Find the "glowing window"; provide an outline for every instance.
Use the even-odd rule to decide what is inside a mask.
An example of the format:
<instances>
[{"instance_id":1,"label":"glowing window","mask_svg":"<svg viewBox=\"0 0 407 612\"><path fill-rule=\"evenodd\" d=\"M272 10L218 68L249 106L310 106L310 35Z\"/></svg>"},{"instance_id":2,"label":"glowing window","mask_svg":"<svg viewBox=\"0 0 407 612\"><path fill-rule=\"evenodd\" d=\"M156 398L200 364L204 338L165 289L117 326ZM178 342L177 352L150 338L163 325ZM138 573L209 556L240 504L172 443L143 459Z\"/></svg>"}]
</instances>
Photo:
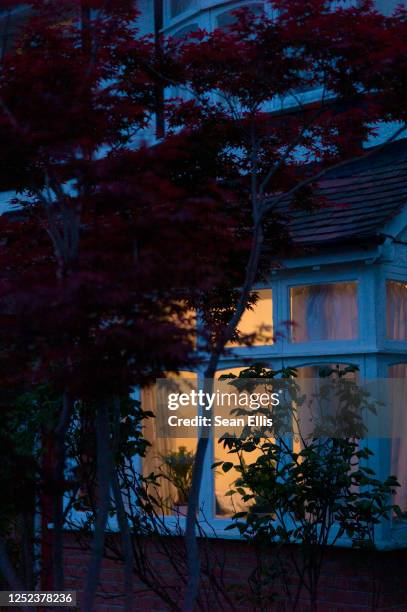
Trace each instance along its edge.
<instances>
[{"instance_id":1,"label":"glowing window","mask_svg":"<svg viewBox=\"0 0 407 612\"><path fill-rule=\"evenodd\" d=\"M234 512L247 510L248 504L242 501L240 494L231 496L227 493L234 488L234 483L239 476L239 472L234 468L225 473L220 467L214 470L215 508L215 515L218 517L228 517L233 516ZM214 438L214 462L222 461L227 462L239 463L239 459L237 454L229 454L229 448L224 448L223 443L219 443L218 439ZM251 453L245 452L241 452L241 460L248 464L255 463L261 454L260 450L257 449ZM224 371L217 371L216 379L222 374L233 374L237 376L245 368L231 368Z\"/></svg>"},{"instance_id":2,"label":"glowing window","mask_svg":"<svg viewBox=\"0 0 407 612\"><path fill-rule=\"evenodd\" d=\"M254 336L254 340L249 344L253 346L273 344L273 302L271 289L261 289L256 292L258 296L258 300L252 308L245 311L238 326L238 331L243 342L245 337L249 339L250 336ZM238 342L233 342L228 346L242 346Z\"/></svg>"},{"instance_id":3,"label":"glowing window","mask_svg":"<svg viewBox=\"0 0 407 612\"><path fill-rule=\"evenodd\" d=\"M182 516L186 514L188 497L192 476L192 469L195 456L197 441L197 436L185 438L171 436L170 432L164 437L157 437L155 418L149 418L144 423L144 435L151 445L148 449L146 455L143 459L143 475L147 477L152 473L158 476L159 487L151 486L150 491L160 503L160 511L166 515L178 514ZM143 411L156 412L156 396L154 387L148 387L141 390L141 403ZM172 374L167 377L187 385L189 380L194 386L198 376L190 372L180 372L179 376Z\"/></svg>"}]
</instances>

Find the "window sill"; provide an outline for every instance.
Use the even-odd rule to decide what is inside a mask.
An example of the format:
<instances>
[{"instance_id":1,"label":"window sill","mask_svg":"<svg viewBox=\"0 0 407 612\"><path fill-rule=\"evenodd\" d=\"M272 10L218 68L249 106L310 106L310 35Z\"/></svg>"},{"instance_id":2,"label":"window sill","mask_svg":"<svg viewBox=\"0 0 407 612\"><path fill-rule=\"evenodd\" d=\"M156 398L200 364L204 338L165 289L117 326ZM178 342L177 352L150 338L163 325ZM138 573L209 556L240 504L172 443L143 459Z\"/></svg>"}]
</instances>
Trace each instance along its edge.
<instances>
[{"instance_id":1,"label":"window sill","mask_svg":"<svg viewBox=\"0 0 407 612\"><path fill-rule=\"evenodd\" d=\"M386 530L387 535L376 538L376 550L381 551L389 551L407 548L407 518L403 519L393 519L388 531ZM243 541L246 539L236 530L226 530L231 520L224 518L215 518L211 519L206 519L201 522L201 527L207 538L214 539ZM186 517L169 516L164 518L164 521L169 533L166 535L181 536L185 533ZM85 514L72 509L67 518L65 530L73 532L80 530L81 524L86 518ZM351 538L343 537L336 542L334 546L338 548L353 548ZM107 531L115 533L119 531L118 525L115 519L110 518L108 524ZM385 522L381 526L383 527L387 526ZM50 523L49 529L53 528Z\"/></svg>"}]
</instances>

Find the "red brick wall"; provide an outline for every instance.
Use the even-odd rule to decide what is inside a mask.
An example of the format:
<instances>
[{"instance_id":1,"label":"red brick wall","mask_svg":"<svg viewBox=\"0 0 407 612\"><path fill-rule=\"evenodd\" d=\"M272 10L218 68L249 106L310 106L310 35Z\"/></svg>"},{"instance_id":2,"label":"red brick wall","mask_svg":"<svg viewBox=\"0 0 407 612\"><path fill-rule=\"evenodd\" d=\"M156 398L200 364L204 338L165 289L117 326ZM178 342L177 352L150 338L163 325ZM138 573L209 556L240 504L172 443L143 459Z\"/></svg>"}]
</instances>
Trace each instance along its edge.
<instances>
[{"instance_id":1,"label":"red brick wall","mask_svg":"<svg viewBox=\"0 0 407 612\"><path fill-rule=\"evenodd\" d=\"M331 548L327 549L319 584L318 595L318 612L343 612L363 610L377 610L382 612L392 610L407 611L407 550L387 552L371 551L363 553L349 549ZM245 542L230 540L212 540L211 545L213 552L225 561L223 578L233 600L238 592L244 590L249 597L248 581L256 565L255 551ZM122 600L122 570L119 564L111 560L105 560L100 591L104 592L97 599L96 611L113 612L123 609ZM67 534L65 556L66 588L77 590L79 597L85 573L88 553L78 547L73 534ZM135 579L134 610L145 610L165 611L171 609L158 596ZM175 575L168 560L152 546L148 551L154 569L166 583L181 591L180 581ZM284 596L281 584L275 584L271 589L275 594L273 599L266 596L267 603L262 610L291 611L292 607ZM215 601L207 608L213 610L235 610L242 612L261 609L252 602L236 602L233 606L225 603L222 609ZM309 609L307 593L303 591L297 611L304 612ZM292 577L292 587L296 586L294 573ZM251 584L257 584L255 578Z\"/></svg>"}]
</instances>

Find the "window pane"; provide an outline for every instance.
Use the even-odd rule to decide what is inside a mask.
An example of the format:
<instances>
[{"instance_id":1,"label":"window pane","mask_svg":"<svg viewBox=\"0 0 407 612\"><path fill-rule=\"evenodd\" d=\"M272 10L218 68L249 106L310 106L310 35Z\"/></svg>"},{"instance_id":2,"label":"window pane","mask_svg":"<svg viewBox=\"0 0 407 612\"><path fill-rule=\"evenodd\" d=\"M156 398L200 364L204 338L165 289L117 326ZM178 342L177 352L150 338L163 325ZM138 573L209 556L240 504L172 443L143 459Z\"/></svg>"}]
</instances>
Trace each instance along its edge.
<instances>
[{"instance_id":1,"label":"window pane","mask_svg":"<svg viewBox=\"0 0 407 612\"><path fill-rule=\"evenodd\" d=\"M190 437L186 438L165 436L167 437L156 437L156 422L154 418L149 418L144 423L143 431L145 437L151 444L143 461L142 469L143 475L147 476L152 473L159 475L160 486L154 491L150 490L154 497L161 501L163 515L178 514L185 515L189 490L191 482L193 462L197 443L197 438ZM152 386L141 391L141 402L143 410L155 413L156 407L155 390ZM190 372L181 372L179 377L175 375L167 376L171 378L194 382L198 376Z\"/></svg>"},{"instance_id":2,"label":"window pane","mask_svg":"<svg viewBox=\"0 0 407 612\"><path fill-rule=\"evenodd\" d=\"M407 340L407 284L400 282L388 280L387 283L387 338L395 340Z\"/></svg>"},{"instance_id":3,"label":"window pane","mask_svg":"<svg viewBox=\"0 0 407 612\"><path fill-rule=\"evenodd\" d=\"M393 437L392 441L391 464L391 474L396 476L401 486L396 489L396 493L392 501L399 506L403 512L407 512L407 439L404 437L401 438ZM401 380L403 385L403 397L407 397L407 363L401 363L389 367L388 373L388 377ZM397 432L393 432L393 436L397 436Z\"/></svg>"},{"instance_id":4,"label":"window pane","mask_svg":"<svg viewBox=\"0 0 407 612\"><path fill-rule=\"evenodd\" d=\"M171 17L175 17L184 12L193 8L195 4L195 0L171 0Z\"/></svg>"},{"instance_id":5,"label":"window pane","mask_svg":"<svg viewBox=\"0 0 407 612\"><path fill-rule=\"evenodd\" d=\"M273 343L273 312L272 289L263 289L256 292L259 297L257 302L251 310L246 310L241 318L238 329L239 333L243 336L252 334L256 334L256 338L251 345L255 346L264 345L268 345ZM241 346L236 342L227 344L229 346Z\"/></svg>"},{"instance_id":6,"label":"window pane","mask_svg":"<svg viewBox=\"0 0 407 612\"><path fill-rule=\"evenodd\" d=\"M221 466L214 470L215 506L215 516L222 517L228 517L239 511L245 511L248 507L248 503L244 504L241 499L240 493L233 496L228 496L227 492L233 488L233 482L241 475L233 468L227 472L223 472ZM238 454L229 454L229 448L224 448L223 443L219 443L217 437L214 440L214 462L221 461L238 463ZM242 459L248 464L254 463L260 455L260 451L256 449L254 452L242 452ZM216 377L218 379L220 375L231 373L238 376L241 370L246 368L232 368L224 371L218 371Z\"/></svg>"},{"instance_id":7,"label":"window pane","mask_svg":"<svg viewBox=\"0 0 407 612\"><path fill-rule=\"evenodd\" d=\"M320 364L296 367L297 379L303 389L307 391L308 397L312 399L318 388L311 384L307 388L306 383L307 379L313 380L321 378L325 370L325 374L329 370L342 371L349 365L345 363L322 363ZM304 446L300 439L307 439L314 429L313 422L313 415L312 402L303 405L301 409L301 422L297 421L293 418L293 429L295 433L293 440L293 451L300 452ZM359 376L358 372L348 372L342 377L348 381L358 382Z\"/></svg>"},{"instance_id":8,"label":"window pane","mask_svg":"<svg viewBox=\"0 0 407 612\"><path fill-rule=\"evenodd\" d=\"M340 282L315 285L307 285L290 288L290 299L292 330L292 342L300 342L330 340L348 340L357 338L358 332L357 282Z\"/></svg>"}]
</instances>

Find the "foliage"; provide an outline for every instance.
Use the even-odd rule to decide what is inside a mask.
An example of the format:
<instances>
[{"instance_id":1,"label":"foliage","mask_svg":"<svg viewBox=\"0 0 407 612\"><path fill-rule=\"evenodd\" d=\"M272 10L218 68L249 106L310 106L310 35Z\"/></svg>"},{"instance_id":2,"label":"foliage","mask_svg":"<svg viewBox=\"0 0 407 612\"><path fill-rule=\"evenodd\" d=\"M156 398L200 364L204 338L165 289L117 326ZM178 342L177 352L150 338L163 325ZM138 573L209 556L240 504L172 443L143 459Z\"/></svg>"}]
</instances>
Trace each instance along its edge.
<instances>
[{"instance_id":1,"label":"foliage","mask_svg":"<svg viewBox=\"0 0 407 612\"><path fill-rule=\"evenodd\" d=\"M131 440L133 425L123 420L124 400L136 385L145 385L163 372L194 366L205 350L209 353L208 379L212 377L230 339L249 345L254 340L236 332L242 313L258 299L252 292L255 282L265 280L280 256L292 251L287 225L292 209L314 210L325 203L317 197L317 180L329 167L364 152L363 144L377 120L405 120L405 103L406 13L402 10L388 19L373 11L370 1L337 10L329 0L280 0L270 3L279 11L275 19L257 18L242 10L230 28L188 35L184 40L154 40L139 37L134 2L125 0L7 0L3 6L30 5L31 15L0 66L0 177L3 185L18 192L16 211L0 218L0 323L3 331L0 348L0 384L7 389L35 390L38 385L50 385L58 400L51 408L38 403L39 421L47 414L55 447L49 474L54 505L55 548L61 545L63 521L62 502L68 431L78 411L87 424L78 445L89 437L92 457L107 443L90 475L106 496L95 501L92 520L96 519L93 582L97 576L107 513L110 508L109 483L118 481L115 463L124 466L115 449L119 436L126 456L144 452L145 444ZM150 130L157 109L165 115L167 134L157 141ZM311 107L304 106L300 90L321 85L321 99ZM200 310L202 323L197 354L189 310ZM161 90L172 85L184 93L181 97L162 101ZM206 448L199 442L193 473L199 474ZM197 506L191 502L188 526L194 535ZM129 408L135 423L144 416L136 405ZM114 500L118 517L124 503L119 493ZM16 418L28 424L32 416L16 411ZM124 541L129 534L125 520L120 529ZM54 554L54 573L63 565ZM191 485L196 500L199 496L199 476L197 486ZM192 546L186 552L198 561ZM61 581L53 587L63 591Z\"/></svg>"},{"instance_id":2,"label":"foliage","mask_svg":"<svg viewBox=\"0 0 407 612\"><path fill-rule=\"evenodd\" d=\"M396 476L390 476L384 481L379 480L369 465L369 460L374 453L346 430L353 419L351 430L361 432L360 412L354 408L367 403L371 410L380 409L372 400L367 400L365 391L355 381L346 377L358 369L353 366L342 368L321 368L320 375L328 381L320 386L319 393L325 397L329 380L331 392L329 401L334 403L339 397L340 401L334 423L345 421L345 432L339 429L334 437L326 437L323 419L318 421L307 435L300 429L304 425L297 409L298 399L303 405L306 399L297 383L286 407L297 424L297 444L289 437L266 438L261 431L244 431L240 437L223 438L223 443L235 461L222 462L222 469L228 472L233 466L238 473L231 495L239 495L245 504L261 501L261 508L251 507L247 511L234 513L232 524L226 529L236 529L248 540L270 546L299 545L298 557L294 546L292 567L298 575L300 587L305 587L309 593L311 606L315 605L318 582L325 547L334 544L344 536L348 537L356 548L367 548L375 546L375 528L384 519L388 519L392 511L397 510L391 503L391 496L398 484ZM231 384L241 383L239 388L245 388L253 378L262 378L271 385L276 376L287 375L283 370L278 372L255 366L242 371L238 378L231 379ZM259 451L259 457L250 463L250 452ZM332 425L332 415L328 413L328 425ZM295 596L298 603L299 590Z\"/></svg>"}]
</instances>

